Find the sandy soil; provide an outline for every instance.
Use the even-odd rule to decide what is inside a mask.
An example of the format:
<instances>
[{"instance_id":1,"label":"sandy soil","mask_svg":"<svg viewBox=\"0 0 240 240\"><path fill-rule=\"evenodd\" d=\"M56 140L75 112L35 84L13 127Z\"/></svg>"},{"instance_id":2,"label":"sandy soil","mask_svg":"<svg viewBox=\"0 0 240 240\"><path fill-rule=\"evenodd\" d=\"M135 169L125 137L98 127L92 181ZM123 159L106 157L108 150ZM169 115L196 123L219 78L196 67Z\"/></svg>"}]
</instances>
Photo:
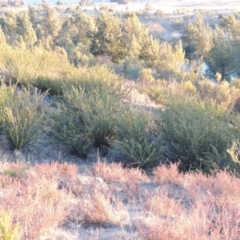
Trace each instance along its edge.
<instances>
[{"instance_id":1,"label":"sandy soil","mask_svg":"<svg viewBox=\"0 0 240 240\"><path fill-rule=\"evenodd\" d=\"M209 0L211 1L205 0L198 0L194 1L190 0L170 1L158 0L160 1L156 1L136 2L132 2L128 4L124 5L122 5L114 3L96 3L95 6L98 7L105 5L110 5L114 7L116 11L125 11L127 6L129 11L135 11L144 10L145 6L147 2L150 3L155 10L160 9L166 12L167 13L171 13L176 10L178 9L185 8L190 11L192 11L195 9L203 9L216 10L231 9L235 9L239 10L240 8L240 1L238 0L227 0L229 1L223 0ZM91 7L89 7L85 9L91 9Z\"/></svg>"}]
</instances>

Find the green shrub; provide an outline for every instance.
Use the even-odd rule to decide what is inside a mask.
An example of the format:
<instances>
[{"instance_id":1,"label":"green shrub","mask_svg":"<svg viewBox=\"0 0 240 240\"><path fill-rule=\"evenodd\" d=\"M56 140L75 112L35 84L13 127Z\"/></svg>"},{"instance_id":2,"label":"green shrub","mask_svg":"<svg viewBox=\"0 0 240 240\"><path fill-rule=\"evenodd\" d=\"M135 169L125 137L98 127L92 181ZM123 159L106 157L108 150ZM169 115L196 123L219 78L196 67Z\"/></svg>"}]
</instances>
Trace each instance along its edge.
<instances>
[{"instance_id":1,"label":"green shrub","mask_svg":"<svg viewBox=\"0 0 240 240\"><path fill-rule=\"evenodd\" d=\"M210 101L201 102L193 98L177 99L176 98L166 107L165 111L161 112L160 128L163 133L163 138L167 147L165 153L170 160L174 162L181 160L179 167L183 171L200 169L204 172L208 173L216 169L221 169L232 166L232 160L227 151L230 149L235 138L235 136L233 127L235 124L231 115L226 113L224 108Z\"/></svg>"},{"instance_id":2,"label":"green shrub","mask_svg":"<svg viewBox=\"0 0 240 240\"><path fill-rule=\"evenodd\" d=\"M0 126L1 130L2 130L5 119L5 117L4 110L7 104L13 105L15 90L16 90L16 86L8 86L2 81L1 80L0 89Z\"/></svg>"},{"instance_id":3,"label":"green shrub","mask_svg":"<svg viewBox=\"0 0 240 240\"><path fill-rule=\"evenodd\" d=\"M126 94L123 90L123 82L118 75L113 72L108 68L103 66L95 66L93 67L84 67L76 69L71 67L64 70L68 71L64 73L64 74L58 77L39 77L35 82L35 86L44 91L49 89L49 92L54 95L63 95L63 85L72 85L81 88L87 93L98 91L99 93L104 92L121 98ZM67 72L69 71L73 73Z\"/></svg>"},{"instance_id":4,"label":"green shrub","mask_svg":"<svg viewBox=\"0 0 240 240\"><path fill-rule=\"evenodd\" d=\"M139 78L139 73L143 68L138 60L129 59L125 59L123 68L124 68L124 73L125 77L135 80Z\"/></svg>"},{"instance_id":5,"label":"green shrub","mask_svg":"<svg viewBox=\"0 0 240 240\"><path fill-rule=\"evenodd\" d=\"M234 111L240 113L240 97L236 99L234 103L233 110Z\"/></svg>"},{"instance_id":6,"label":"green shrub","mask_svg":"<svg viewBox=\"0 0 240 240\"><path fill-rule=\"evenodd\" d=\"M63 94L62 89L63 82L67 82L66 80L64 81L64 79L60 78L42 77L38 77L33 84L36 87L42 90L42 91L46 91L48 90L51 95L61 95Z\"/></svg>"},{"instance_id":7,"label":"green shrub","mask_svg":"<svg viewBox=\"0 0 240 240\"><path fill-rule=\"evenodd\" d=\"M53 125L54 133L55 137L63 143L66 149L67 150L68 150L72 153L80 157L86 157L92 146L91 142L86 133L86 128L85 130L84 126L80 120L78 115L70 105L68 109L68 105L62 103L59 106L58 112L54 114L53 119L54 117L54 127Z\"/></svg>"},{"instance_id":8,"label":"green shrub","mask_svg":"<svg viewBox=\"0 0 240 240\"><path fill-rule=\"evenodd\" d=\"M12 221L12 213L13 212L9 211L0 210L0 239L3 240L15 240L20 239L20 229L19 224L13 224Z\"/></svg>"},{"instance_id":9,"label":"green shrub","mask_svg":"<svg viewBox=\"0 0 240 240\"><path fill-rule=\"evenodd\" d=\"M153 85L149 87L147 87L141 90L143 91L148 95L151 100L158 104L162 104L166 101L167 97L167 94L165 90L162 86Z\"/></svg>"},{"instance_id":10,"label":"green shrub","mask_svg":"<svg viewBox=\"0 0 240 240\"><path fill-rule=\"evenodd\" d=\"M101 95L102 93L106 93L108 95L114 96L114 98L118 98L120 99L126 96L127 92L123 91L123 82L119 77L118 75L113 72L108 68L104 66L93 66L95 67L83 68L79 69L79 75L75 78L69 80L68 82L76 87L82 88L83 89L85 93L89 94L93 92L96 92Z\"/></svg>"},{"instance_id":11,"label":"green shrub","mask_svg":"<svg viewBox=\"0 0 240 240\"><path fill-rule=\"evenodd\" d=\"M192 82L193 81L185 81L183 84L183 89L187 94L194 95L197 93L197 89L196 88Z\"/></svg>"},{"instance_id":12,"label":"green shrub","mask_svg":"<svg viewBox=\"0 0 240 240\"><path fill-rule=\"evenodd\" d=\"M143 69L139 72L139 76L141 83L154 83L155 81L155 80L152 74L152 69L145 69L147 68Z\"/></svg>"},{"instance_id":13,"label":"green shrub","mask_svg":"<svg viewBox=\"0 0 240 240\"><path fill-rule=\"evenodd\" d=\"M181 17L177 17L179 18L172 18L171 20L171 24L174 29L174 30L178 31L177 30L183 29L184 25L184 19Z\"/></svg>"},{"instance_id":14,"label":"green shrub","mask_svg":"<svg viewBox=\"0 0 240 240\"><path fill-rule=\"evenodd\" d=\"M131 165L138 166L143 168L147 167L151 167L157 164L161 156L161 152L160 137L157 133L156 128L153 121L153 117L149 113L134 109L128 109L123 115L117 127L117 132L118 138L117 142L120 149L124 153L132 160L128 164Z\"/></svg>"},{"instance_id":15,"label":"green shrub","mask_svg":"<svg viewBox=\"0 0 240 240\"><path fill-rule=\"evenodd\" d=\"M3 65L6 72L7 76L11 78L12 80L24 85L33 84L38 77L43 76L57 75L57 69L61 69L62 66L69 64L67 58L57 53L51 51L47 51L40 48L36 47L30 50L25 48L18 47L14 47L6 46L5 51L1 52L0 65Z\"/></svg>"},{"instance_id":16,"label":"green shrub","mask_svg":"<svg viewBox=\"0 0 240 240\"><path fill-rule=\"evenodd\" d=\"M44 116L44 112L42 108L42 101L44 97L45 97L47 93L40 94L37 89L28 88L24 88L20 90L16 89L15 93L11 102L7 102L3 110L4 118L4 122L3 126L5 134L12 145L18 149L20 149L26 146L35 142L39 134L40 126L42 122Z\"/></svg>"},{"instance_id":17,"label":"green shrub","mask_svg":"<svg viewBox=\"0 0 240 240\"><path fill-rule=\"evenodd\" d=\"M221 105L226 109L234 103L236 99L240 94L239 90L232 83L231 86L228 82L224 81L223 81L218 84L216 84L208 80L204 80L199 82L198 87L198 91L199 95L202 100L210 99Z\"/></svg>"},{"instance_id":18,"label":"green shrub","mask_svg":"<svg viewBox=\"0 0 240 240\"><path fill-rule=\"evenodd\" d=\"M20 178L24 177L27 169L27 166L15 167L11 166L10 168L3 171L3 175L4 174L10 177L11 178Z\"/></svg>"},{"instance_id":19,"label":"green shrub","mask_svg":"<svg viewBox=\"0 0 240 240\"><path fill-rule=\"evenodd\" d=\"M63 119L60 121L55 121L55 135L65 143L68 145L68 148L78 153L78 155L86 155L92 143L93 147L98 147L102 149L111 145L111 143L116 137L115 125L121 112L121 108L119 96L111 94L112 89L108 90L110 93L106 91L99 91L99 88L93 88L86 92L86 89L69 85L64 85L63 90L63 96L61 105L62 113L60 113L60 117L54 119ZM60 131L62 127L63 131Z\"/></svg>"}]
</instances>

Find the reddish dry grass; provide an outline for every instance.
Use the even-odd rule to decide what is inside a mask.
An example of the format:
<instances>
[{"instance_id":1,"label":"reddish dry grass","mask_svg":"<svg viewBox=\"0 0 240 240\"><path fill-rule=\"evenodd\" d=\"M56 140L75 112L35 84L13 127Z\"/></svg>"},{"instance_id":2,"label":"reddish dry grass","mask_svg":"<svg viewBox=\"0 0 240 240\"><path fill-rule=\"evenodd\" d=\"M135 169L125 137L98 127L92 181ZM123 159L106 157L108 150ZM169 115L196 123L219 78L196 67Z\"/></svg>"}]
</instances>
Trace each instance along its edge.
<instances>
[{"instance_id":1,"label":"reddish dry grass","mask_svg":"<svg viewBox=\"0 0 240 240\"><path fill-rule=\"evenodd\" d=\"M128 203L129 202L133 202L138 199L139 199L141 195L141 191L140 184L142 182L148 182L151 180L150 179L141 169L137 168L124 168L121 163L115 163L107 164L106 162L102 162L98 161L93 167L94 174L101 177L103 179L108 182L119 182L121 187L125 193L127 198ZM114 193L114 186L112 192Z\"/></svg>"},{"instance_id":2,"label":"reddish dry grass","mask_svg":"<svg viewBox=\"0 0 240 240\"><path fill-rule=\"evenodd\" d=\"M169 169L160 165L154 172L155 178L157 182L162 184L171 183L172 188L175 189L175 184L181 185L185 191L182 191L182 200L173 195L169 198L170 187L166 196L160 195L154 195L147 200L144 208L150 215L150 217L139 221L137 225L139 235L144 239L159 239L199 239L203 240L228 239L239 239L240 229L240 197L239 193L240 179L230 175L225 171L217 173L216 176L208 177L199 173L195 174L191 173L184 175L179 174L176 170L177 165L171 165ZM188 192L188 197L193 200L187 204L183 200L186 196Z\"/></svg>"},{"instance_id":3,"label":"reddish dry grass","mask_svg":"<svg viewBox=\"0 0 240 240\"><path fill-rule=\"evenodd\" d=\"M167 197L169 196L156 194L154 195L149 197L144 205L144 209L152 214L156 216L170 218L179 216L182 210L182 208L181 204L172 198Z\"/></svg>"},{"instance_id":4,"label":"reddish dry grass","mask_svg":"<svg viewBox=\"0 0 240 240\"><path fill-rule=\"evenodd\" d=\"M15 182L11 189L7 190L1 200L0 199L1 205L4 209L12 209L14 218L19 222L21 227L23 230L25 239L35 239L40 236L46 231L50 228L58 226L66 217L69 213L69 209L70 207L69 203L71 196L65 192L58 190L58 182L50 181L43 177L43 178L34 180L36 181L34 182L27 179Z\"/></svg>"},{"instance_id":5,"label":"reddish dry grass","mask_svg":"<svg viewBox=\"0 0 240 240\"><path fill-rule=\"evenodd\" d=\"M101 225L112 224L119 224L127 220L129 216L127 210L124 206L120 201L116 200L112 203L110 196L106 196L100 192L94 192L87 198L85 198L79 202L77 210L80 218L86 224L97 224Z\"/></svg>"},{"instance_id":6,"label":"reddish dry grass","mask_svg":"<svg viewBox=\"0 0 240 240\"><path fill-rule=\"evenodd\" d=\"M30 172L32 174L38 175L39 176L44 175L52 177L55 176L59 178L65 178L74 179L76 178L78 173L77 166L73 164L65 163L51 162L53 163L50 163L36 164L34 168L35 169Z\"/></svg>"},{"instance_id":7,"label":"reddish dry grass","mask_svg":"<svg viewBox=\"0 0 240 240\"><path fill-rule=\"evenodd\" d=\"M148 177L141 169L137 168L133 168L129 169L123 168L122 164L120 163L115 163L107 164L106 162L102 162L98 161L93 167L94 174L102 178L106 181L119 181L123 182L132 181L149 181Z\"/></svg>"},{"instance_id":8,"label":"reddish dry grass","mask_svg":"<svg viewBox=\"0 0 240 240\"><path fill-rule=\"evenodd\" d=\"M1 175L1 192L3 196L0 200L1 207L6 210L10 208L13 212L13 218L20 224L23 234L23 239L37 239L50 229L57 226L62 223L70 212L71 205L70 203L72 196L64 190L59 191L59 184L55 175L51 175L51 179L47 175L43 175L41 171L38 173L39 166L25 170L25 174L20 176L14 173L19 172L19 168L15 168L17 164L12 164L13 168L9 174L9 171L5 171L5 175ZM46 168L46 165L42 167Z\"/></svg>"},{"instance_id":9,"label":"reddish dry grass","mask_svg":"<svg viewBox=\"0 0 240 240\"><path fill-rule=\"evenodd\" d=\"M178 172L178 164L170 164L170 166L161 165L154 169L153 173L155 178L155 181L159 184L163 184L167 183L180 185L183 184L184 179L184 175Z\"/></svg>"},{"instance_id":10,"label":"reddish dry grass","mask_svg":"<svg viewBox=\"0 0 240 240\"><path fill-rule=\"evenodd\" d=\"M78 239L77 235L72 235L59 227L71 224L80 227L82 223L90 228L94 224L106 227L110 225L121 226L125 225L136 226L129 238L149 240L174 239L184 239L216 240L220 239L239 240L240 232L240 179L230 175L224 171L217 173L213 176L208 177L199 173L180 174L177 170L177 165L159 166L153 172L155 178L152 182L145 174L138 169L125 169L119 164L110 164L98 162L93 166L95 176L78 176L77 171L77 166L70 164L63 164L55 163L38 165L31 167L19 163L2 165L0 177L0 202L2 210L12 210L14 223L18 222L21 228L22 239ZM129 204L123 203L123 197L127 197L128 202L133 201ZM133 208L139 209L133 214Z\"/></svg>"}]
</instances>

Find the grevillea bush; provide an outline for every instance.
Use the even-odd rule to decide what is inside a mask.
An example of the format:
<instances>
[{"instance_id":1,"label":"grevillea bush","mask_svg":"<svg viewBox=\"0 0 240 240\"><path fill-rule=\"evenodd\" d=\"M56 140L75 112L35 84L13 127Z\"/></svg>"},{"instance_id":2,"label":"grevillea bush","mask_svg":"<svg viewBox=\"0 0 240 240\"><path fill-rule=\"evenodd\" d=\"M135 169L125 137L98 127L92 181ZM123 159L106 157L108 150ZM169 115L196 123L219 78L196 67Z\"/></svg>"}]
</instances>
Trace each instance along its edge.
<instances>
[{"instance_id":1,"label":"grevillea bush","mask_svg":"<svg viewBox=\"0 0 240 240\"><path fill-rule=\"evenodd\" d=\"M179 99L173 98L171 102L161 114L159 125L163 134L163 138L168 150L165 151L165 155L174 162L180 160L179 168L184 171L201 169L204 172L208 173L214 170L226 168L230 168L230 169L238 167L239 163L234 163L228 151L231 147L237 135L236 133L239 120L232 115L226 112L223 107L211 101L200 101L194 98L185 98Z\"/></svg>"},{"instance_id":2,"label":"grevillea bush","mask_svg":"<svg viewBox=\"0 0 240 240\"><path fill-rule=\"evenodd\" d=\"M127 108L123 114L117 126L117 134L118 138L117 142L119 149L125 153L129 158L129 162L126 164L130 165L142 167L149 167L153 166L157 164L161 157L161 152L160 135L156 127L155 120L151 113L142 111L137 109Z\"/></svg>"}]
</instances>

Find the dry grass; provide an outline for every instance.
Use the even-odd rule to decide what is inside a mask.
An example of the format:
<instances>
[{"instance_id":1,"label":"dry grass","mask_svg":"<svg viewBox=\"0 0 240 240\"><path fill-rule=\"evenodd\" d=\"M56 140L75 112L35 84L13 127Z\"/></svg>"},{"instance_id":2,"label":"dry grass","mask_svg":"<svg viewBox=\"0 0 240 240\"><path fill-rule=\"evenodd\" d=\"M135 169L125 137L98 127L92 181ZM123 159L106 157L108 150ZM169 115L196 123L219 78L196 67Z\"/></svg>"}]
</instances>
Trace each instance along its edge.
<instances>
[{"instance_id":1,"label":"dry grass","mask_svg":"<svg viewBox=\"0 0 240 240\"><path fill-rule=\"evenodd\" d=\"M123 203L117 200L113 202L110 196L105 196L103 193L99 192L93 192L87 199L87 197L80 201L77 206L77 210L79 213L82 221L86 224L110 225L114 224L115 225L125 221L128 219L128 212L126 208L124 207Z\"/></svg>"},{"instance_id":2,"label":"dry grass","mask_svg":"<svg viewBox=\"0 0 240 240\"><path fill-rule=\"evenodd\" d=\"M184 175L178 172L178 164L171 164L169 167L164 165L161 165L154 169L153 172L155 179L155 181L159 184L165 184L167 183L179 185L183 184L184 180Z\"/></svg>"},{"instance_id":3,"label":"dry grass","mask_svg":"<svg viewBox=\"0 0 240 240\"><path fill-rule=\"evenodd\" d=\"M38 164L34 166L18 163L7 163L1 164L0 185L0 202L2 210L12 210L13 223L18 223L20 227L19 233L20 239L58 240L73 239L142 239L146 240L177 239L197 239L206 240L227 239L239 240L240 228L240 197L239 193L240 179L233 176L224 171L208 177L199 173L180 174L177 170L177 164L168 166L159 166L153 172L153 178L148 177L138 169L125 169L119 164L110 164L98 162L93 166L93 172L88 175L78 175L77 165L54 163Z\"/></svg>"},{"instance_id":4,"label":"dry grass","mask_svg":"<svg viewBox=\"0 0 240 240\"><path fill-rule=\"evenodd\" d=\"M131 182L142 181L149 181L149 180L148 176L140 169L138 168L124 169L121 163L114 163L108 164L105 162L101 162L99 161L93 166L94 174L102 178L106 181L115 181L126 182L133 181Z\"/></svg>"},{"instance_id":5,"label":"dry grass","mask_svg":"<svg viewBox=\"0 0 240 240\"><path fill-rule=\"evenodd\" d=\"M160 194L155 194L157 195L150 196L147 200L144 206L144 209L152 214L156 216L170 218L177 217L180 213L182 209L181 208L181 204L172 198L169 198L168 196Z\"/></svg>"}]
</instances>

